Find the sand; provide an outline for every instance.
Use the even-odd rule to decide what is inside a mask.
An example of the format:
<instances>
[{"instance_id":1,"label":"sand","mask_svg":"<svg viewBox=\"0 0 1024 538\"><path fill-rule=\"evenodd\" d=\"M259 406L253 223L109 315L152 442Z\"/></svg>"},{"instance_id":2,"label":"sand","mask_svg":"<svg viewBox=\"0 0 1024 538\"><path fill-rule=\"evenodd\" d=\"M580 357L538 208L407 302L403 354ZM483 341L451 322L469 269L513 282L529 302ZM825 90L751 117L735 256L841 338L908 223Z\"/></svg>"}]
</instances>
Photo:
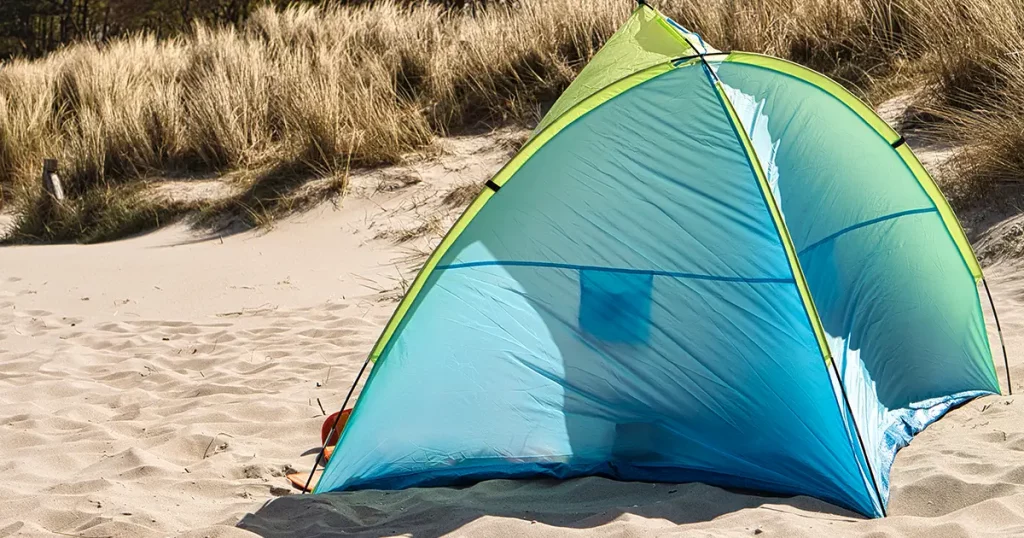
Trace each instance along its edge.
<instances>
[{"instance_id":1,"label":"sand","mask_svg":"<svg viewBox=\"0 0 1024 538\"><path fill-rule=\"evenodd\" d=\"M869 520L814 499L743 495L700 484L621 483L595 477L568 481L490 481L465 489L442 488L316 496L297 496L283 476L293 470L310 469L323 418L318 398L329 413L337 408L369 349L425 255L468 200L448 194L485 181L508 157L510 144L482 137L448 140L446 155L406 166L359 174L339 208L330 204L282 221L273 230L204 237L181 224L115 244L0 248L0 484L0 537L63 535L89 537L185 535L189 536L442 535L483 536L584 534L626 536L1001 536L1024 535L1024 402L998 395L973 401L934 424L897 455L889 519ZM1003 323L1015 378L1024 381L1024 273L1007 261L987 268Z\"/></svg>"}]
</instances>

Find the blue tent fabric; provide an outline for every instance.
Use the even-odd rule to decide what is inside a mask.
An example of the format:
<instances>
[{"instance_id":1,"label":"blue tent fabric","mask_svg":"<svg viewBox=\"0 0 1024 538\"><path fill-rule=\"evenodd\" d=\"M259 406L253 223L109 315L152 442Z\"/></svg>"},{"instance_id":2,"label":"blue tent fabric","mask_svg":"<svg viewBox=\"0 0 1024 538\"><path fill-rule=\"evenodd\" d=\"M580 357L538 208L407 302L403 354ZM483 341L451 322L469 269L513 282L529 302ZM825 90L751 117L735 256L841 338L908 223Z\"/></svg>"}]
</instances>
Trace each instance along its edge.
<instances>
[{"instance_id":1,"label":"blue tent fabric","mask_svg":"<svg viewBox=\"0 0 1024 538\"><path fill-rule=\"evenodd\" d=\"M892 147L840 99L797 76L720 57L679 62L596 105L536 146L439 253L386 341L316 492L460 484L483 479L601 475L623 480L695 482L788 495L811 495L869 516L884 516L894 454L916 434L955 405L998 390L974 279L934 202Z\"/></svg>"},{"instance_id":2,"label":"blue tent fabric","mask_svg":"<svg viewBox=\"0 0 1024 538\"><path fill-rule=\"evenodd\" d=\"M598 473L630 480L705 480L717 484L790 493L806 492L864 512L877 511L848 432L838 412L825 367L778 236L743 149L701 64L671 71L624 94L577 121L550 141L496 194L448 251L371 377L318 490L421 485L484 476L578 475ZM641 296L625 309L642 312L644 320L617 325L615 293Z\"/></svg>"}]
</instances>

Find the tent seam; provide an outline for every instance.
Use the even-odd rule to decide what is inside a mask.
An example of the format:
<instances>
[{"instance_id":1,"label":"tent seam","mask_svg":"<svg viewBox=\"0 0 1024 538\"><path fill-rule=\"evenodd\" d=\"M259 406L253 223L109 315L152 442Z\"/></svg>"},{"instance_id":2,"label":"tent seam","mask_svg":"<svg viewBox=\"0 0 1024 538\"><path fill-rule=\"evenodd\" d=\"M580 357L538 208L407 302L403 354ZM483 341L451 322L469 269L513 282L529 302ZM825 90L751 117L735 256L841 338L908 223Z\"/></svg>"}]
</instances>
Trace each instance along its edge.
<instances>
[{"instance_id":1,"label":"tent seam","mask_svg":"<svg viewBox=\"0 0 1024 538\"><path fill-rule=\"evenodd\" d=\"M492 266L509 266L549 268L582 271L591 271L647 275L688 279L746 283L759 283L782 284L796 283L794 279L790 278L725 276L650 269L622 268L548 262L509 260L467 262L445 265L439 265L434 268L435 271L455 270L470 268Z\"/></svg>"},{"instance_id":2,"label":"tent seam","mask_svg":"<svg viewBox=\"0 0 1024 538\"><path fill-rule=\"evenodd\" d=\"M799 254L803 254L823 244L838 238L852 231L890 220L898 219L907 216L932 213L936 213L939 211L934 207L928 207L901 211L866 220L846 227L815 242L799 251Z\"/></svg>"}]
</instances>

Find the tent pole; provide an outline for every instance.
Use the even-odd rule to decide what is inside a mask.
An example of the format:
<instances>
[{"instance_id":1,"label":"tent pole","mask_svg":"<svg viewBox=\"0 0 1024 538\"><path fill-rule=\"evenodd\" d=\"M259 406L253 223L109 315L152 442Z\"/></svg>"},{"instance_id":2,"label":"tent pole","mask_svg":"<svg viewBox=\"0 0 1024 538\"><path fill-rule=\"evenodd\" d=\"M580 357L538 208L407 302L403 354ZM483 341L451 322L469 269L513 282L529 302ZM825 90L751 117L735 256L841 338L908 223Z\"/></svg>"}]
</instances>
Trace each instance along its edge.
<instances>
[{"instance_id":1,"label":"tent pole","mask_svg":"<svg viewBox=\"0 0 1024 538\"><path fill-rule=\"evenodd\" d=\"M353 394L355 389L371 361L372 354L367 357L357 375L341 407L332 427L319 452L303 489L303 494L308 493L315 472L323 460L326 449L331 438L337 430L338 424L341 418L341 413L347 406Z\"/></svg>"},{"instance_id":2,"label":"tent pole","mask_svg":"<svg viewBox=\"0 0 1024 538\"><path fill-rule=\"evenodd\" d=\"M859 429L846 392L844 382L835 360L830 355L829 349L823 348L821 356L825 365L826 374L830 376L834 374L839 388L840 393L861 450L874 493L883 517L887 517L887 511L877 483L871 462L866 451L866 447ZM703 54L698 54L712 84L716 89L722 102L723 107L735 114L734 107L724 91L724 86L717 74L707 61ZM737 125L734 122L733 127L736 134L746 145L751 142L742 125ZM763 175L761 164L757 159L756 153L752 156L748 153L748 159L753 167L760 168ZM817 313L812 311L805 306L808 323L813 326L812 316L817 317ZM770 194L765 195L762 191L765 204L776 204L775 200L770 198ZM793 270L795 280L799 270L802 279L802 270L798 265ZM842 404L837 400L838 413L843 414ZM778 228L779 224L775 223L780 241L784 241ZM831 367L832 374L828 373Z\"/></svg>"},{"instance_id":3,"label":"tent pole","mask_svg":"<svg viewBox=\"0 0 1024 538\"><path fill-rule=\"evenodd\" d=\"M991 306L1003 355L1007 378L1008 394L1012 396L1012 387L1010 370L1008 362L1008 358L1003 336L998 316L995 305L986 280L983 276L982 281Z\"/></svg>"},{"instance_id":4,"label":"tent pole","mask_svg":"<svg viewBox=\"0 0 1024 538\"><path fill-rule=\"evenodd\" d=\"M835 376L844 402L856 435L862 451L870 478L876 494L883 517L887 517L887 511L877 484L871 463L866 451L866 447L856 422L845 388L844 381L840 374L834 358L828 361L831 365L831 369Z\"/></svg>"}]
</instances>

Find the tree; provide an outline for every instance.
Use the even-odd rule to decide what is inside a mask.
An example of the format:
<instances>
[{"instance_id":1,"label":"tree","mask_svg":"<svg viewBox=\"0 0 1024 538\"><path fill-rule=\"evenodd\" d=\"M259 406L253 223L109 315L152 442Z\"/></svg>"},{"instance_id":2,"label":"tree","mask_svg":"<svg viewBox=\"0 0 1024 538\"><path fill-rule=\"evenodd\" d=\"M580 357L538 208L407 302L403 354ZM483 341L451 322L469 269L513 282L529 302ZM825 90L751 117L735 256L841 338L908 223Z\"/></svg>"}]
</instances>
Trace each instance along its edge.
<instances>
[{"instance_id":1,"label":"tree","mask_svg":"<svg viewBox=\"0 0 1024 538\"><path fill-rule=\"evenodd\" d=\"M68 43L82 41L99 43L118 36L140 31L150 31L162 39L187 31L196 20L215 25L241 25L258 6L268 2L284 6L290 0L0 0L0 60L14 56L37 57ZM515 0L431 0L448 8L473 11L491 5L513 5ZM354 5L371 4L375 0L305 0L323 5ZM418 0L405 0L412 4Z\"/></svg>"}]
</instances>

